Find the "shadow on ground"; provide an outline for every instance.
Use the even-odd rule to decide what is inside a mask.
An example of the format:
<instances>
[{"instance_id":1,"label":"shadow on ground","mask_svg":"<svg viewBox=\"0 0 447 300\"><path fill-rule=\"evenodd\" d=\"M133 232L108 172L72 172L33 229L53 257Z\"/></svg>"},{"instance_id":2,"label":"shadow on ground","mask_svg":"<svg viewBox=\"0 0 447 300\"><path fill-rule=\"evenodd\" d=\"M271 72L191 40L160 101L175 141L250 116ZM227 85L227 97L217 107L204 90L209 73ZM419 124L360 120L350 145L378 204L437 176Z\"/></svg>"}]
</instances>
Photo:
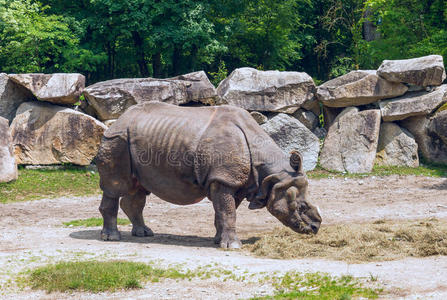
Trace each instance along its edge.
<instances>
[{"instance_id":1,"label":"shadow on ground","mask_svg":"<svg viewBox=\"0 0 447 300\"><path fill-rule=\"evenodd\" d=\"M152 244L172 245L179 246L196 247L213 248L217 248L217 245L214 244L213 238L209 237L203 237L192 235L184 235L165 234L161 233L159 234L155 233L155 236L151 237L136 237L132 236L130 232L125 232L121 231L121 238L120 243L129 243ZM102 241L100 238L100 230L83 230L70 233L69 235L71 238L85 240L93 240ZM253 237L242 241L243 244L253 244L258 238Z\"/></svg>"},{"instance_id":2,"label":"shadow on ground","mask_svg":"<svg viewBox=\"0 0 447 300\"><path fill-rule=\"evenodd\" d=\"M440 183L429 186L425 186L426 189L444 190L447 190L447 180L444 180L446 181Z\"/></svg>"}]
</instances>

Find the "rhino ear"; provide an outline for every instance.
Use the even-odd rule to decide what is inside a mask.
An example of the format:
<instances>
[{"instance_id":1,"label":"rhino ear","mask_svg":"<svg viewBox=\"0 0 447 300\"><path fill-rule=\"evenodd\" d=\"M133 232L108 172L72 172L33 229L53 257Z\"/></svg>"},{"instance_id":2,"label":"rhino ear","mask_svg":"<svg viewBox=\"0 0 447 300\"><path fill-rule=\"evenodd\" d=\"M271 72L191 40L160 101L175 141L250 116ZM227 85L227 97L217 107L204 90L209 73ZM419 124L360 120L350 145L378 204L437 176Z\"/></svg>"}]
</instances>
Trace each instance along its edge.
<instances>
[{"instance_id":1,"label":"rhino ear","mask_svg":"<svg viewBox=\"0 0 447 300\"><path fill-rule=\"evenodd\" d=\"M303 160L302 156L297 150L293 150L292 152L291 150L290 163L291 167L299 174L303 174Z\"/></svg>"}]
</instances>

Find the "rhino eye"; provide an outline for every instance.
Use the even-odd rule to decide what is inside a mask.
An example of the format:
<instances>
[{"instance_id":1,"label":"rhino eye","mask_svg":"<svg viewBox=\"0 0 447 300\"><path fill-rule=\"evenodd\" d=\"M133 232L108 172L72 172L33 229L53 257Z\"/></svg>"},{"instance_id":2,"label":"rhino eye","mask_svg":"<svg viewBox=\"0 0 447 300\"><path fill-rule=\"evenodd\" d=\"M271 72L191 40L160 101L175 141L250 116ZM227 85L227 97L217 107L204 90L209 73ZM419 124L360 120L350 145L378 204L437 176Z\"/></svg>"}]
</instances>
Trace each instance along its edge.
<instances>
[{"instance_id":1,"label":"rhino eye","mask_svg":"<svg viewBox=\"0 0 447 300\"><path fill-rule=\"evenodd\" d=\"M306 204L308 203L302 202L301 201L299 208L300 211L305 211L309 209L308 205Z\"/></svg>"}]
</instances>

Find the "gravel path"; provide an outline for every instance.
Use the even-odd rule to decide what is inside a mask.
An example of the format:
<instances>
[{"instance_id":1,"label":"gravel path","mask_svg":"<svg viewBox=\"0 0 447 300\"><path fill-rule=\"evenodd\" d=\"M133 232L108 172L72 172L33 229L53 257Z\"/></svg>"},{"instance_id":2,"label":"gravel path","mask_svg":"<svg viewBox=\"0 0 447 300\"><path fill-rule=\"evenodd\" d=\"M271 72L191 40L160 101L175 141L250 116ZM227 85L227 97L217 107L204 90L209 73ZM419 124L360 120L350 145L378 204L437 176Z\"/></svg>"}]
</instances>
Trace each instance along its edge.
<instances>
[{"instance_id":1,"label":"gravel path","mask_svg":"<svg viewBox=\"0 0 447 300\"><path fill-rule=\"evenodd\" d=\"M215 268L232 270L236 275L251 275L253 279L262 276L262 272L279 274L289 271L312 272L320 271L339 276L348 274L362 278L377 277L388 293L384 298L421 299L447 299L447 257L443 256L420 259L412 258L397 261L359 264L313 259L287 260L274 260L254 257L243 251L223 251L215 248L212 241L214 234L212 204L208 201L186 207L171 205L153 196L149 197L144 218L157 235L152 238L135 238L130 235L131 226L121 226L123 240L119 242L103 242L98 240L100 228L64 228L61 223L72 220L100 216L97 209L101 196L79 198L67 197L0 205L0 297L7 299L65 299L101 299L105 298L158 299L237 299L274 293L270 285L261 285L254 280L236 281L215 279L184 281L165 280L159 283L150 283L140 290L98 294L81 293L65 294L48 294L40 291L20 290L13 284L8 286L7 282L21 271L50 262L72 259L121 259L145 262L154 262L161 266L181 265L185 268L195 269L199 266L211 265ZM325 224L362 222L380 219L423 219L434 217L447 220L447 180L439 178L389 176L381 178L368 177L363 179L333 179L311 180L310 187L311 201L320 206ZM281 224L264 210L249 211L245 202L238 211L238 232L241 239L247 239L258 233L272 230Z\"/></svg>"}]
</instances>

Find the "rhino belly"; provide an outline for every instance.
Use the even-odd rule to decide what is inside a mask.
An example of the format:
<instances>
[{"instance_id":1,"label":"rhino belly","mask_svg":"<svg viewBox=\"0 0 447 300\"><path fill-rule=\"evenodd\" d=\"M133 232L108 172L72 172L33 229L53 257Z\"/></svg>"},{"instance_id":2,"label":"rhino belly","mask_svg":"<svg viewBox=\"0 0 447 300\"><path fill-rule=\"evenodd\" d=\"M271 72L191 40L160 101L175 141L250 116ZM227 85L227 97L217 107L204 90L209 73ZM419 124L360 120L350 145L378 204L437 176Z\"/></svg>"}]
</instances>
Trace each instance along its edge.
<instances>
[{"instance_id":1,"label":"rhino belly","mask_svg":"<svg viewBox=\"0 0 447 300\"><path fill-rule=\"evenodd\" d=\"M148 191L165 201L179 205L187 205L197 203L204 199L206 196L206 191L205 191L197 185L186 179L169 172L157 172L157 170L151 169L153 170L148 170L139 176L138 177L140 184Z\"/></svg>"}]
</instances>

